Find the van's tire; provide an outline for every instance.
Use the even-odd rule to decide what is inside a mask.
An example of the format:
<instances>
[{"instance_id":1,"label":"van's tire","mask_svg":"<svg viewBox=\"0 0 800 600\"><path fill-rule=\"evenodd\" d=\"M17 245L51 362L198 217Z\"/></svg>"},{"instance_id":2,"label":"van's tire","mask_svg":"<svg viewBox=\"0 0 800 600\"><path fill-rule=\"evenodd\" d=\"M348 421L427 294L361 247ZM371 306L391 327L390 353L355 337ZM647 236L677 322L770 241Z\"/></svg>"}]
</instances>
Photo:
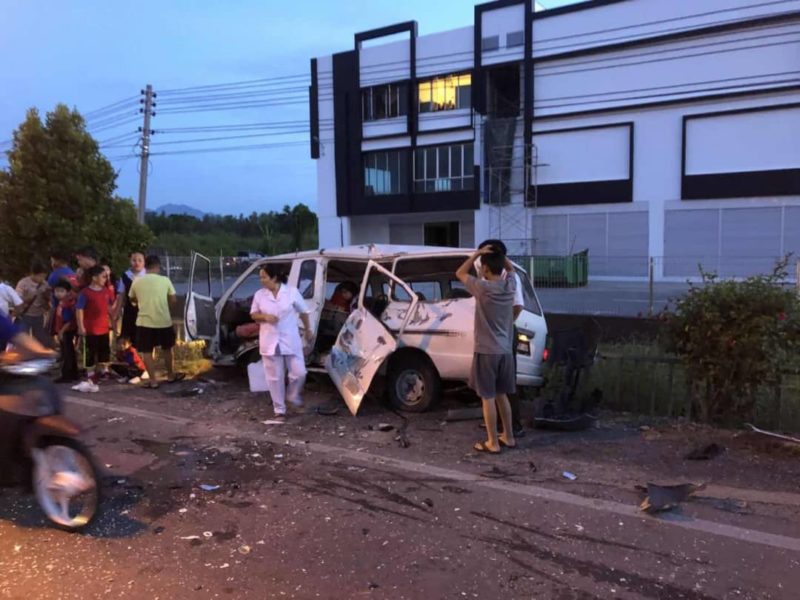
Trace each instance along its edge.
<instances>
[{"instance_id":1,"label":"van's tire","mask_svg":"<svg viewBox=\"0 0 800 600\"><path fill-rule=\"evenodd\" d=\"M425 412L439 398L441 390L441 381L438 373L428 357L423 354L415 352L402 352L391 359L389 366L386 381L386 389L389 399L393 406L399 410L410 412Z\"/></svg>"},{"instance_id":2,"label":"van's tire","mask_svg":"<svg viewBox=\"0 0 800 600\"><path fill-rule=\"evenodd\" d=\"M258 348L255 348L242 355L237 359L237 366L243 369L247 369L248 365L254 363L261 362L262 359Z\"/></svg>"}]
</instances>

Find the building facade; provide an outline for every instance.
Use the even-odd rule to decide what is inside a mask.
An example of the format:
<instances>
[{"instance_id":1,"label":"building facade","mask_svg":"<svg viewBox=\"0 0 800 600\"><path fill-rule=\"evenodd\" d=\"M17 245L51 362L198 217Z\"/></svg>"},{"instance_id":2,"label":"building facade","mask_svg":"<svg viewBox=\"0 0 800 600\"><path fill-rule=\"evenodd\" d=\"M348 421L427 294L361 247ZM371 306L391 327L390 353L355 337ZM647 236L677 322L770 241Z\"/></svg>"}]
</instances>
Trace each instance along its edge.
<instances>
[{"instance_id":1,"label":"building facade","mask_svg":"<svg viewBox=\"0 0 800 600\"><path fill-rule=\"evenodd\" d=\"M645 278L652 263L657 279L681 279L697 274L697 263L730 277L769 270L777 258L792 251L800 255L800 1L713 0L665 2L661 0L592 0L557 9L541 10L530 0L500 0L475 6L473 26L418 37L416 21L355 34L353 49L311 60L311 157L317 160L317 195L321 248L362 243L385 243L472 246L483 238L501 237L514 255L563 255L588 248L592 278Z\"/></svg>"}]
</instances>

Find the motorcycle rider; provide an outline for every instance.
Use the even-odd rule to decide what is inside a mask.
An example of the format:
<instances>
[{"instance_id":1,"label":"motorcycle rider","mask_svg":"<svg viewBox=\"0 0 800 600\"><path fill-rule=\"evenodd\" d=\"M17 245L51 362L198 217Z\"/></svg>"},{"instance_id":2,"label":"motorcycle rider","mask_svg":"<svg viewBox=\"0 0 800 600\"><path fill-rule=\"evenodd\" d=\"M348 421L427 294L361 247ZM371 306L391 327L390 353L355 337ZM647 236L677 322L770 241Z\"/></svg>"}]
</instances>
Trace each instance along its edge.
<instances>
[{"instance_id":1,"label":"motorcycle rider","mask_svg":"<svg viewBox=\"0 0 800 600\"><path fill-rule=\"evenodd\" d=\"M10 318L4 314L0 312L0 353L4 352L9 343L14 345L15 349L23 359L30 358L47 357L52 356L53 353L34 338L29 335L22 332L15 326Z\"/></svg>"}]
</instances>

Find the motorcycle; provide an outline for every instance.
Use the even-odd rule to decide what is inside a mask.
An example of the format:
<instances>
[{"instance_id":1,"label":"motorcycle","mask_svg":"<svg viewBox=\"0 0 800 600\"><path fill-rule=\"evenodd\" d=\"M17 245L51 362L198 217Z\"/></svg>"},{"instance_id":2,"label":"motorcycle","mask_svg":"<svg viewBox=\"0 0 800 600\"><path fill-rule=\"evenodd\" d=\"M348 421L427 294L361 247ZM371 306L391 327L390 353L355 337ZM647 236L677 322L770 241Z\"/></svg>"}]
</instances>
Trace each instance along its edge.
<instances>
[{"instance_id":1,"label":"motorcycle","mask_svg":"<svg viewBox=\"0 0 800 600\"><path fill-rule=\"evenodd\" d=\"M53 368L53 359L22 360L9 352L0 357L0 484L23 486L34 493L38 503L48 520L57 527L67 531L77 531L89 525L97 514L100 501L100 489L98 471L90 453L80 440L80 428L63 415L61 397L56 387L42 376Z\"/></svg>"}]
</instances>

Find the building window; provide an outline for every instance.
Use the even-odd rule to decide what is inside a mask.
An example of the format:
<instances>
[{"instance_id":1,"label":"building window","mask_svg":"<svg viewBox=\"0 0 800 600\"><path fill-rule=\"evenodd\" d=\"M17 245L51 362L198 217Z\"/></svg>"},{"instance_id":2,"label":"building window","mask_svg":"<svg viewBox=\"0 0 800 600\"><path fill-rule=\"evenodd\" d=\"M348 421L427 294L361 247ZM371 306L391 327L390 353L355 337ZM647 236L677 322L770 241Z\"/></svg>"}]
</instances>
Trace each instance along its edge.
<instances>
[{"instance_id":1,"label":"building window","mask_svg":"<svg viewBox=\"0 0 800 600\"><path fill-rule=\"evenodd\" d=\"M407 175L405 151L396 150L365 153L363 156L365 196L396 194L407 193L406 179Z\"/></svg>"},{"instance_id":2,"label":"building window","mask_svg":"<svg viewBox=\"0 0 800 600\"><path fill-rule=\"evenodd\" d=\"M473 143L467 143L430 147L416 148L414 158L414 188L416 193L469 190L473 189L473 168L474 162Z\"/></svg>"},{"instance_id":3,"label":"building window","mask_svg":"<svg viewBox=\"0 0 800 600\"><path fill-rule=\"evenodd\" d=\"M419 113L459 109L471 107L471 73L457 74L438 77L419 83Z\"/></svg>"},{"instance_id":4,"label":"building window","mask_svg":"<svg viewBox=\"0 0 800 600\"><path fill-rule=\"evenodd\" d=\"M408 115L408 90L407 83L398 83L386 84L362 89L362 118L366 122Z\"/></svg>"}]
</instances>

